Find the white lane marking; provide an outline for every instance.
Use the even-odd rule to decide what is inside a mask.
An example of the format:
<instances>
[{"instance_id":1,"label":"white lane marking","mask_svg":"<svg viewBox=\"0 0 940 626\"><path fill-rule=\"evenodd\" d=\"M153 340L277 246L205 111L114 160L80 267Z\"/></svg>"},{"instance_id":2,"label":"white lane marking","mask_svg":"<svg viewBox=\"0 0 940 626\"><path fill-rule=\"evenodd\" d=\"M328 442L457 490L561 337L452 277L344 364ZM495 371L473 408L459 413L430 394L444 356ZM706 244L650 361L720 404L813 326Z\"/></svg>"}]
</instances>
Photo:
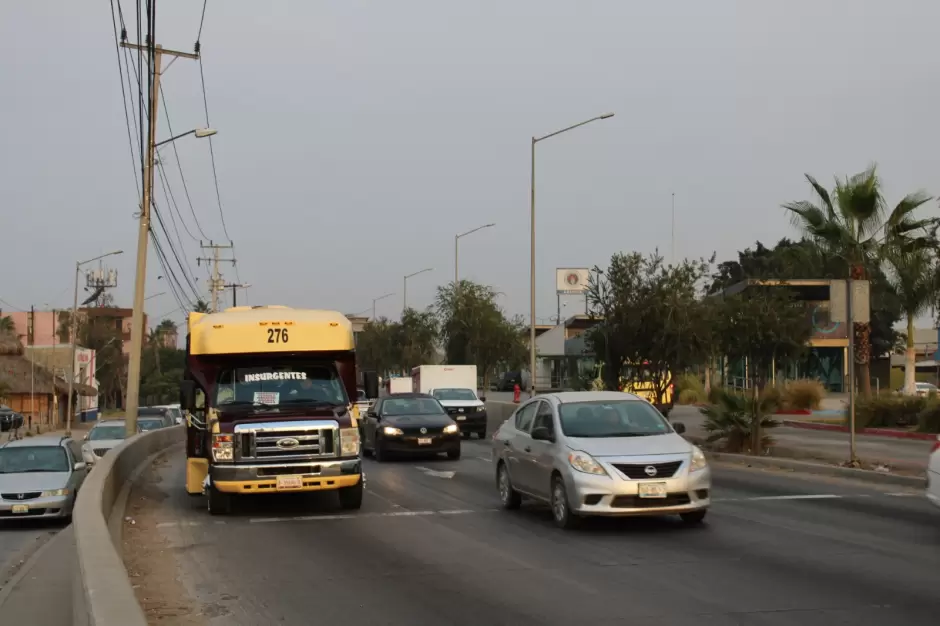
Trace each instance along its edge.
<instances>
[{"instance_id":1,"label":"white lane marking","mask_svg":"<svg viewBox=\"0 0 940 626\"><path fill-rule=\"evenodd\" d=\"M900 492L893 492L889 493L882 494L889 497L907 497L920 496L920 493Z\"/></svg>"},{"instance_id":2,"label":"white lane marking","mask_svg":"<svg viewBox=\"0 0 940 626\"><path fill-rule=\"evenodd\" d=\"M439 471L424 467L420 466L415 466L415 470L416 469L430 476L448 479L453 478L456 472L454 471Z\"/></svg>"},{"instance_id":3,"label":"white lane marking","mask_svg":"<svg viewBox=\"0 0 940 626\"><path fill-rule=\"evenodd\" d=\"M492 458L490 457L478 456L473 458L486 462L492 462Z\"/></svg>"},{"instance_id":4,"label":"white lane marking","mask_svg":"<svg viewBox=\"0 0 940 626\"><path fill-rule=\"evenodd\" d=\"M839 499L845 496L834 494L792 494L790 495L762 496L748 498L752 501L777 500L804 500L827 499Z\"/></svg>"},{"instance_id":5,"label":"white lane marking","mask_svg":"<svg viewBox=\"0 0 940 626\"><path fill-rule=\"evenodd\" d=\"M247 522L255 524L287 522L324 521L351 520L366 518L389 518L469 515L469 514L498 512L502 509L494 508L477 510L465 509L439 510L401 511L393 511L377 513L342 514L334 514L282 517L249 518ZM180 527L193 527L211 524L228 524L232 522L216 520L211 522L192 521L176 522L162 522L157 524L157 528Z\"/></svg>"}]
</instances>

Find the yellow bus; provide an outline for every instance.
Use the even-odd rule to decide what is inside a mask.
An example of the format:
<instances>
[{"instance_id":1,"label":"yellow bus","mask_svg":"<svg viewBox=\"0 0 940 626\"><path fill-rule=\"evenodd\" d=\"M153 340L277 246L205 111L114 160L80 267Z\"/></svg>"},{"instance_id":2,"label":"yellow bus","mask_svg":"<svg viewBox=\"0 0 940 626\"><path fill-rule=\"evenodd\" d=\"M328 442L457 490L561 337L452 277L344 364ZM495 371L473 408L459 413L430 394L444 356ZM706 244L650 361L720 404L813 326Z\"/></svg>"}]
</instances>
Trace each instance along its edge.
<instances>
[{"instance_id":1,"label":"yellow bus","mask_svg":"<svg viewBox=\"0 0 940 626\"><path fill-rule=\"evenodd\" d=\"M189 313L186 362L179 400L187 415L186 464L186 490L192 495L206 494L210 515L230 513L234 495L336 490L343 509L360 509L363 495L364 479L361 465L355 346L351 323L342 312L298 309L280 306L234 307L218 313ZM376 374L363 373L366 395L378 396Z\"/></svg>"},{"instance_id":2,"label":"yellow bus","mask_svg":"<svg viewBox=\"0 0 940 626\"><path fill-rule=\"evenodd\" d=\"M670 382L663 392L661 402L657 395L657 389L658 385L654 382L652 374L644 365L639 372L635 372L635 367L631 365L626 365L624 374L620 379L621 391L632 393L645 399L659 409L664 416L668 416L674 405L673 394L674 384ZM672 372L666 372L667 377L671 382Z\"/></svg>"}]
</instances>

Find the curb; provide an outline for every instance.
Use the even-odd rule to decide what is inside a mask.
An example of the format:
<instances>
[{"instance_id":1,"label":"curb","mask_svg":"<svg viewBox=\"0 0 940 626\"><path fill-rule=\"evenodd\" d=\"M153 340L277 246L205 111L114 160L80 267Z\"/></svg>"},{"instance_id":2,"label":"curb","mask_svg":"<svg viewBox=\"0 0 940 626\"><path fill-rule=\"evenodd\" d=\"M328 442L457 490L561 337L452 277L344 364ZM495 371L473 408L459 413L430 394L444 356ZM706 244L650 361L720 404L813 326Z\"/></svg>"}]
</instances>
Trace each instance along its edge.
<instances>
[{"instance_id":1,"label":"curb","mask_svg":"<svg viewBox=\"0 0 940 626\"><path fill-rule=\"evenodd\" d=\"M807 474L852 479L872 483L911 487L923 489L926 485L925 478L877 472L868 470L837 466L776 457L757 457L746 455L723 453L715 453L706 451L706 455L715 461L746 465L752 467L780 469L787 469Z\"/></svg>"},{"instance_id":2,"label":"curb","mask_svg":"<svg viewBox=\"0 0 940 626\"><path fill-rule=\"evenodd\" d=\"M932 441L937 440L940 435L929 433L925 433L909 431L903 431L880 428L865 428L856 431L856 435L874 436L879 437L901 439ZM783 426L811 430L817 430L848 433L848 427L840 425L796 420L785 420L783 422Z\"/></svg>"}]
</instances>

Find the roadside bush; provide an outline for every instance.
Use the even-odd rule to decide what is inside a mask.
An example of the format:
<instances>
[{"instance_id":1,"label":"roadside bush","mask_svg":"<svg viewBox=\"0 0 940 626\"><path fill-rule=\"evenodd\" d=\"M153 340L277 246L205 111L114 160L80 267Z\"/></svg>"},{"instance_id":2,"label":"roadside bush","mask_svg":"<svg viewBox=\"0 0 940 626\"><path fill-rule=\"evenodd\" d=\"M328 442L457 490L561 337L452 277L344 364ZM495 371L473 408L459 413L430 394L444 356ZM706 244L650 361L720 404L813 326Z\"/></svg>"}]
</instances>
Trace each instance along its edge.
<instances>
[{"instance_id":1,"label":"roadside bush","mask_svg":"<svg viewBox=\"0 0 940 626\"><path fill-rule=\"evenodd\" d=\"M825 394L825 390L823 386L819 381L812 379L802 379L789 382L783 389L781 399L783 408L793 410L812 410L819 409L823 398Z\"/></svg>"},{"instance_id":2,"label":"roadside bush","mask_svg":"<svg viewBox=\"0 0 940 626\"><path fill-rule=\"evenodd\" d=\"M685 390L690 389L699 392L704 392L704 385L700 377L695 374L689 373L680 374L674 381L676 392L680 393Z\"/></svg>"},{"instance_id":3,"label":"roadside bush","mask_svg":"<svg viewBox=\"0 0 940 626\"><path fill-rule=\"evenodd\" d=\"M856 430L867 428L891 428L918 424L920 414L928 405L927 399L919 396L890 395L886 394L866 399L859 398L856 403ZM849 417L846 413L846 424Z\"/></svg>"},{"instance_id":4,"label":"roadside bush","mask_svg":"<svg viewBox=\"0 0 940 626\"><path fill-rule=\"evenodd\" d=\"M678 404L683 405L691 405L701 403L703 400L704 393L692 388L685 388L680 391L678 395Z\"/></svg>"},{"instance_id":5,"label":"roadside bush","mask_svg":"<svg viewBox=\"0 0 940 626\"><path fill-rule=\"evenodd\" d=\"M922 411L918 414L917 419L918 431L928 433L940 433L940 401L928 399L926 405Z\"/></svg>"},{"instance_id":6,"label":"roadside bush","mask_svg":"<svg viewBox=\"0 0 940 626\"><path fill-rule=\"evenodd\" d=\"M707 441L711 443L719 442L724 451L733 453L748 452L758 454L773 444L772 438L762 434L760 450L752 451L753 431L758 423L763 430L778 426L779 422L771 418L778 407L779 392L772 388L767 388L756 401L751 393L741 394L730 390L714 387L710 399L710 404L701 410L706 419L704 427L708 434Z\"/></svg>"}]
</instances>

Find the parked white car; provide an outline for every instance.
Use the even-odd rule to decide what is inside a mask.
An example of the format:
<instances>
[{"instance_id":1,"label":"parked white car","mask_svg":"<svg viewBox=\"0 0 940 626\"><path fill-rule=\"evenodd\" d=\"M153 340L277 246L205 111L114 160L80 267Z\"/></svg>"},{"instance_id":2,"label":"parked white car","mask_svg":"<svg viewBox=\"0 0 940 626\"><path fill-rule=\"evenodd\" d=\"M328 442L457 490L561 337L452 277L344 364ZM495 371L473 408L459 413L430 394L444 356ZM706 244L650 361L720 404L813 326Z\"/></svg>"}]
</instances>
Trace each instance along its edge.
<instances>
[{"instance_id":1,"label":"parked white car","mask_svg":"<svg viewBox=\"0 0 940 626\"><path fill-rule=\"evenodd\" d=\"M934 444L928 462L926 496L928 500L938 507L940 507L940 435L938 435L937 440Z\"/></svg>"}]
</instances>

